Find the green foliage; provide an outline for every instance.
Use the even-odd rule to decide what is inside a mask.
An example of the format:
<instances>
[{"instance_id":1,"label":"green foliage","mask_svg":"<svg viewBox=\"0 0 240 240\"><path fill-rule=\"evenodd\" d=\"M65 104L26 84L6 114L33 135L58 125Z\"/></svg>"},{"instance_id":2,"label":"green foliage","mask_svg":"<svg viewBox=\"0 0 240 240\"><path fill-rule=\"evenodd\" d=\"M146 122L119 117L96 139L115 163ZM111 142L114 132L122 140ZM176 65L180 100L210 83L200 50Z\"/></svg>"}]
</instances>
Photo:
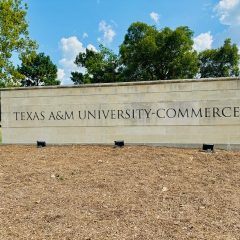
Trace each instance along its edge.
<instances>
[{"instance_id":1,"label":"green foliage","mask_svg":"<svg viewBox=\"0 0 240 240\"><path fill-rule=\"evenodd\" d=\"M173 30L167 27L159 31L155 26L150 26L141 22L134 22L128 29L123 42L120 46L119 52L119 56L115 54L110 50L101 45L99 53L88 49L83 53L81 53L76 57L75 64L83 69L86 73L72 72L71 80L75 83L73 84L114 82L123 81L142 81L162 79L175 79L194 78L198 73L202 77L218 77L239 76L239 56L236 44L231 44L231 40L227 39L222 47L204 51L199 54L193 50L193 33L187 26L181 26Z\"/></svg>"},{"instance_id":2,"label":"green foliage","mask_svg":"<svg viewBox=\"0 0 240 240\"><path fill-rule=\"evenodd\" d=\"M18 69L18 71L23 77L21 82L22 86L35 86L46 85L44 86L53 85L59 85L60 83L61 82L56 79L57 77L57 69L56 65L53 64L49 56L45 56L44 53L40 53L33 56L26 58L23 59L22 64Z\"/></svg>"},{"instance_id":3,"label":"green foliage","mask_svg":"<svg viewBox=\"0 0 240 240\"><path fill-rule=\"evenodd\" d=\"M0 85L8 87L12 86L16 86L20 85L19 79L21 78L21 75L13 64L11 60L12 60L13 54L20 59L25 56L30 55L35 50L37 46L36 42L32 41L29 37L28 29L28 25L25 18L27 10L27 5L22 2L22 0L0 0L0 63Z\"/></svg>"},{"instance_id":4,"label":"green foliage","mask_svg":"<svg viewBox=\"0 0 240 240\"><path fill-rule=\"evenodd\" d=\"M231 40L230 39L226 39L223 46L217 49L212 49L203 51L199 55L200 67L200 71L201 77L205 78L210 77L226 77L239 76L239 61L240 57L238 53L238 49L236 45L237 44L231 44Z\"/></svg>"},{"instance_id":5,"label":"green foliage","mask_svg":"<svg viewBox=\"0 0 240 240\"><path fill-rule=\"evenodd\" d=\"M124 40L120 47L120 55L124 68L123 74L125 78L132 81L141 80L169 79L186 78L192 78L197 73L198 69L197 53L192 49L193 43L192 38L193 32L187 27L179 27L175 30L171 30L170 28L165 28L161 31L158 31L154 26L150 26L144 23L136 22L131 25L128 30Z\"/></svg>"},{"instance_id":6,"label":"green foliage","mask_svg":"<svg viewBox=\"0 0 240 240\"><path fill-rule=\"evenodd\" d=\"M97 83L116 82L120 80L119 64L119 60L117 55L116 55L110 50L102 45L100 45L100 51L96 52L90 49L86 49L86 52L81 53L76 57L75 64L80 67L85 69L85 73L74 72L70 73L72 74L71 78L74 83L74 84L89 83Z\"/></svg>"},{"instance_id":7,"label":"green foliage","mask_svg":"<svg viewBox=\"0 0 240 240\"><path fill-rule=\"evenodd\" d=\"M70 76L71 80L75 83L73 84L76 85L83 84L84 82L84 75L82 73L78 72L71 72L71 78ZM86 79L85 82L86 84Z\"/></svg>"}]
</instances>

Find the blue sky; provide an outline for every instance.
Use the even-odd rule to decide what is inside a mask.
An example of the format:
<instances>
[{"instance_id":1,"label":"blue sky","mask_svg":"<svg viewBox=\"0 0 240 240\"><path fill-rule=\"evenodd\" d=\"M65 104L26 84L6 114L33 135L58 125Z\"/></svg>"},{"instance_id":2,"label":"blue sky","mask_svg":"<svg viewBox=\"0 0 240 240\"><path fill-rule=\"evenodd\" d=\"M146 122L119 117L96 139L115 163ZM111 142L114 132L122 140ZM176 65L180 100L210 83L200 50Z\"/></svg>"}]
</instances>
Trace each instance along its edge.
<instances>
[{"instance_id":1,"label":"blue sky","mask_svg":"<svg viewBox=\"0 0 240 240\"><path fill-rule=\"evenodd\" d=\"M227 37L232 38L233 42L240 46L240 0L120 0L28 0L28 12L27 19L29 23L29 29L31 38L37 41L39 45L39 52L43 52L51 57L52 61L58 66L58 75L63 84L71 84L69 77L71 71L81 70L76 68L73 62L76 56L80 52L84 52L86 48L91 48L97 50L100 43L101 43L118 53L118 46L122 43L125 34L130 24L137 21L141 21L151 25L156 25L159 30L167 26L173 29L179 26L185 25L194 31L194 48L198 51L206 49L219 47Z\"/></svg>"}]
</instances>

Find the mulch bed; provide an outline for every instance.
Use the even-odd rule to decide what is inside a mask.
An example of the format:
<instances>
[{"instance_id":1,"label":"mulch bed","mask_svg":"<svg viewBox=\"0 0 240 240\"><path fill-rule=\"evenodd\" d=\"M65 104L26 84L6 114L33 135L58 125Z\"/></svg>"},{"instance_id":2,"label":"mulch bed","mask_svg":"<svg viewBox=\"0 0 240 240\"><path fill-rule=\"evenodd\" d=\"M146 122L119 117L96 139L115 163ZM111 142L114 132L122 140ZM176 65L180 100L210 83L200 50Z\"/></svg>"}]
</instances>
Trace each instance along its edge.
<instances>
[{"instance_id":1,"label":"mulch bed","mask_svg":"<svg viewBox=\"0 0 240 240\"><path fill-rule=\"evenodd\" d=\"M76 239L91 240L121 240L126 239L143 240L154 239L158 240L183 239L240 240L240 152L230 152L218 150L214 153L207 153L201 152L197 149L181 149L141 146L128 146L121 148L114 148L110 146L48 146L44 148L36 148L36 146L0 145L0 240L41 239L58 239L72 240Z\"/></svg>"}]
</instances>

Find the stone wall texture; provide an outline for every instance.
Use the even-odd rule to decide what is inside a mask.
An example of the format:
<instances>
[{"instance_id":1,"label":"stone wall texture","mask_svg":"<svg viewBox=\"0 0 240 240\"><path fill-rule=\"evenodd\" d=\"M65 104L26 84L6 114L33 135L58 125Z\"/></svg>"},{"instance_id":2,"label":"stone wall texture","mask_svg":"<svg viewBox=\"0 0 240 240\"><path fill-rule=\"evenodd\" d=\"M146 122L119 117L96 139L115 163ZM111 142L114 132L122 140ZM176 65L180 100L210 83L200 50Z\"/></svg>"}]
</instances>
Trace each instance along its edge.
<instances>
[{"instance_id":1,"label":"stone wall texture","mask_svg":"<svg viewBox=\"0 0 240 240\"><path fill-rule=\"evenodd\" d=\"M171 146L198 146L204 143L214 144L230 149L240 147L240 78L221 78L219 79L178 80L109 84L86 85L66 87L62 86L51 87L5 89L1 91L1 119L3 144L35 144L37 140L45 141L49 144L112 144L117 140L123 140L127 144L147 144Z\"/></svg>"}]
</instances>

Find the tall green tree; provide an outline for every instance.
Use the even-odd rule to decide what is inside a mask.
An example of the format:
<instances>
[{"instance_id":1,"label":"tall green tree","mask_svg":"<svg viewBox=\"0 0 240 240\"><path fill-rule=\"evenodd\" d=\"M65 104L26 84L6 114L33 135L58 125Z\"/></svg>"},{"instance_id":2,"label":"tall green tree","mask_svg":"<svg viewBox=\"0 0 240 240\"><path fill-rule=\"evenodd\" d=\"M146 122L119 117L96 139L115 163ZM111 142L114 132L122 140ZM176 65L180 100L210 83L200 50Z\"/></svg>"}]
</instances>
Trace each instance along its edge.
<instances>
[{"instance_id":1,"label":"tall green tree","mask_svg":"<svg viewBox=\"0 0 240 240\"><path fill-rule=\"evenodd\" d=\"M81 84L86 83L89 81L83 78L87 78L86 77L83 73L79 72L71 72L70 80L71 79L73 81L74 85L78 85Z\"/></svg>"},{"instance_id":2,"label":"tall green tree","mask_svg":"<svg viewBox=\"0 0 240 240\"><path fill-rule=\"evenodd\" d=\"M212 49L203 51L199 54L200 68L200 73L202 78L215 77L228 77L239 76L239 63L240 57L238 53L238 49L236 44L232 44L230 39L226 39L224 43L220 48L216 49Z\"/></svg>"},{"instance_id":3,"label":"tall green tree","mask_svg":"<svg viewBox=\"0 0 240 240\"><path fill-rule=\"evenodd\" d=\"M136 81L139 80L172 79L185 78L190 78L194 77L198 70L198 64L197 53L193 49L193 39L192 41L193 32L187 27L179 27L174 30L168 28L158 31L155 26L150 26L144 23L136 22L129 27L123 43L120 45L120 55L124 68L123 74L126 80Z\"/></svg>"},{"instance_id":4,"label":"tall green tree","mask_svg":"<svg viewBox=\"0 0 240 240\"><path fill-rule=\"evenodd\" d=\"M97 83L116 82L120 80L119 59L117 55L107 48L100 44L100 48L99 52L94 51L90 49L86 49L86 52L78 53L80 54L76 57L75 64L80 67L85 69L85 73L75 72L71 72L71 79L75 84L88 83Z\"/></svg>"},{"instance_id":5,"label":"tall green tree","mask_svg":"<svg viewBox=\"0 0 240 240\"><path fill-rule=\"evenodd\" d=\"M9 87L10 86L16 86L20 85L19 79L21 79L21 74L17 70L17 69L12 62L13 55L21 60L24 56L31 55L33 51L37 48L37 44L29 38L28 25L26 19L27 9L27 5L21 0L0 0L0 85Z\"/></svg>"},{"instance_id":6,"label":"tall green tree","mask_svg":"<svg viewBox=\"0 0 240 240\"><path fill-rule=\"evenodd\" d=\"M45 56L44 53L40 53L35 55L28 58L24 58L22 65L18 67L18 71L22 76L21 86L41 86L58 85L61 83L60 82L57 78L57 67L51 60L49 56Z\"/></svg>"}]
</instances>

